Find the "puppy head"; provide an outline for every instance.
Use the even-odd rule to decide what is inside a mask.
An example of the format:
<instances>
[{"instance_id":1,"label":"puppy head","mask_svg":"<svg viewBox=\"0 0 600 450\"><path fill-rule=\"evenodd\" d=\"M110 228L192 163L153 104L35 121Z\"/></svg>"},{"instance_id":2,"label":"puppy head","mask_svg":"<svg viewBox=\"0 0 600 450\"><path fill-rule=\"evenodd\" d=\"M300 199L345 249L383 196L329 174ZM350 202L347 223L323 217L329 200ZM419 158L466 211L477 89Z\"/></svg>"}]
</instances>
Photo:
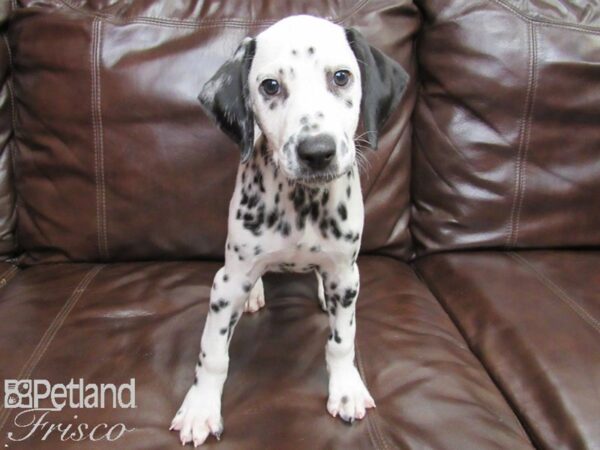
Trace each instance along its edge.
<instances>
[{"instance_id":1,"label":"puppy head","mask_svg":"<svg viewBox=\"0 0 600 450\"><path fill-rule=\"evenodd\" d=\"M378 133L392 110L397 106L408 81L408 75L398 64L368 44L361 34L352 29L345 29L326 20L310 16L292 16L278 22L258 35L255 39L245 38L231 60L227 61L205 85L199 97L205 108L223 130L242 147L242 162L251 156L255 139L261 134L265 137L274 162L290 179L309 184L329 181L348 171L354 164L356 152L354 138L361 114L368 145L375 150L377 146Z\"/></svg>"}]
</instances>

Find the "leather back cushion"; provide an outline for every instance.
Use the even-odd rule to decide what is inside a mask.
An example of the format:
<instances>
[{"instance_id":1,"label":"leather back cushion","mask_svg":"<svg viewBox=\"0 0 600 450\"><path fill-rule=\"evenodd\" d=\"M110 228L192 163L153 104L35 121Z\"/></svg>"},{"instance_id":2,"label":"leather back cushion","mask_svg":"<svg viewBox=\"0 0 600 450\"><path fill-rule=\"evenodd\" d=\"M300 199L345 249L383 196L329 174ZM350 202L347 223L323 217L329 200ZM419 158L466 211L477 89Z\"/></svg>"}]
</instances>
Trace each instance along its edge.
<instances>
[{"instance_id":1,"label":"leather back cushion","mask_svg":"<svg viewBox=\"0 0 600 450\"><path fill-rule=\"evenodd\" d=\"M589 2L545 0L526 1L514 0L427 0L420 2L424 15L424 29L419 42L419 68L422 87L415 115L415 148L413 182L413 233L421 252L470 247L556 247L600 245L600 59L600 7Z\"/></svg>"},{"instance_id":2,"label":"leather back cushion","mask_svg":"<svg viewBox=\"0 0 600 450\"><path fill-rule=\"evenodd\" d=\"M18 235L24 251L23 263L58 261L218 258L223 254L229 198L233 190L239 150L205 117L196 98L202 85L233 52L244 36L256 34L276 20L291 14L308 13L327 17L343 25L357 27L372 43L400 62L415 80L412 41L421 21L416 7L408 0L372 2L347 0L318 2L296 1L147 1L119 2L35 0L22 2L9 27L17 103L17 129L16 178L19 196L18 213ZM408 123L416 97L413 80L399 109L388 122L377 153L369 152L369 168L362 174L367 214L363 250L378 251L405 258L410 255L408 189L412 129Z\"/></svg>"},{"instance_id":3,"label":"leather back cushion","mask_svg":"<svg viewBox=\"0 0 600 450\"><path fill-rule=\"evenodd\" d=\"M12 256L16 249L15 225L16 219L14 186L12 176L12 158L11 151L13 147L13 134L14 102L13 91L10 78L10 65L11 55L5 37L6 24L11 11L11 2L2 2L0 6L0 134L0 260Z\"/></svg>"}]
</instances>

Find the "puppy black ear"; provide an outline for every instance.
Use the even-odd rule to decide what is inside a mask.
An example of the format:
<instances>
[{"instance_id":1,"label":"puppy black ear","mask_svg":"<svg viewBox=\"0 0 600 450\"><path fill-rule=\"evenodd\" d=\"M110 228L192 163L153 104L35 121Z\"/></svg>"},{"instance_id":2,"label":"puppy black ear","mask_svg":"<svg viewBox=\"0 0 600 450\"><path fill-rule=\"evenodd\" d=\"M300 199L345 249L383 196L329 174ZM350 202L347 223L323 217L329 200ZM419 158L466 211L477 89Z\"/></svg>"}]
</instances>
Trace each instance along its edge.
<instances>
[{"instance_id":1,"label":"puppy black ear","mask_svg":"<svg viewBox=\"0 0 600 450\"><path fill-rule=\"evenodd\" d=\"M233 57L224 63L210 80L205 83L198 98L207 113L227 135L241 147L241 156L242 162L247 161L252 153L254 141L254 119L252 110L249 104L248 77L255 51L256 43L253 38L245 38L236 51Z\"/></svg>"},{"instance_id":2,"label":"puppy black ear","mask_svg":"<svg viewBox=\"0 0 600 450\"><path fill-rule=\"evenodd\" d=\"M379 133L390 114L398 105L409 81L409 77L405 70L396 62L377 49L369 45L365 38L356 30L349 27L346 31L346 38L357 60L361 71L362 87L361 113L367 140L372 149L377 149L378 137Z\"/></svg>"}]
</instances>

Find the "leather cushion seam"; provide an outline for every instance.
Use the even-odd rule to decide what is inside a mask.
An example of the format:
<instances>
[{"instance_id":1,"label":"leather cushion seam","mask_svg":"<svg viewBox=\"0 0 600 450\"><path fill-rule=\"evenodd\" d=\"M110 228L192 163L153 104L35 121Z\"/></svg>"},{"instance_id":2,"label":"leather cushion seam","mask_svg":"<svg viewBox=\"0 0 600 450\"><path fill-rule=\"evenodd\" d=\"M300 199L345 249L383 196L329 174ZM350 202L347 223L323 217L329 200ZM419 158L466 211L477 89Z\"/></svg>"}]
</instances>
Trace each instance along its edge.
<instances>
[{"instance_id":1,"label":"leather cushion seam","mask_svg":"<svg viewBox=\"0 0 600 450\"><path fill-rule=\"evenodd\" d=\"M99 255L101 259L109 259L106 217L106 201L104 167L104 144L103 127L101 114L100 60L101 56L100 54L102 34L102 24L99 20L95 19L92 25L92 31L90 49L91 79L91 113L93 138L94 158L95 185L96 191L96 219L98 246Z\"/></svg>"},{"instance_id":2,"label":"leather cushion seam","mask_svg":"<svg viewBox=\"0 0 600 450\"><path fill-rule=\"evenodd\" d=\"M534 274L539 282L543 285L583 320L591 326L598 332L600 332L600 321L597 319L575 300L568 295L564 289L563 289L555 283L542 272L536 268L523 256L515 252L509 252L509 255L523 266Z\"/></svg>"},{"instance_id":3,"label":"leather cushion seam","mask_svg":"<svg viewBox=\"0 0 600 450\"><path fill-rule=\"evenodd\" d=\"M105 266L99 265L91 268L82 278L67 300L63 305L46 330L17 377L17 379L25 379L29 378L43 357L45 353L68 316L75 306L89 285L96 276ZM6 409L0 406L0 430L2 430L13 409Z\"/></svg>"},{"instance_id":4,"label":"leather cushion seam","mask_svg":"<svg viewBox=\"0 0 600 450\"><path fill-rule=\"evenodd\" d=\"M593 34L600 34L600 30L596 27L591 26L570 24L565 22L553 21L548 19L534 18L520 11L513 6L501 0L490 0L503 8L508 10L516 16L525 21L530 23L534 23L540 26L569 29L573 31L582 32Z\"/></svg>"},{"instance_id":5,"label":"leather cushion seam","mask_svg":"<svg viewBox=\"0 0 600 450\"><path fill-rule=\"evenodd\" d=\"M536 72L537 49L534 24L529 24L528 30L529 58L529 62L527 88L523 110L523 115L520 122L519 131L519 140L517 154L514 171L515 177L512 204L508 224L505 247L511 247L515 245L518 239L518 232L520 217L520 207L524 193L525 185L525 173L527 152L529 144L530 129L532 117L534 93L537 87Z\"/></svg>"},{"instance_id":6,"label":"leather cushion seam","mask_svg":"<svg viewBox=\"0 0 600 450\"><path fill-rule=\"evenodd\" d=\"M136 17L125 17L121 18L100 12L94 12L85 10L73 4L68 0L59 0L64 6L80 14L93 17L99 20L106 21L115 24L120 24L141 23L179 28L202 28L225 27L234 27L243 28L267 26L276 22L280 19L261 19L247 20L236 18L214 19L207 18L197 21L193 21L182 19L175 19L163 17L144 16ZM361 0L354 5L350 10L343 15L332 17L328 19L335 23L342 23L352 17L368 3L368 0Z\"/></svg>"}]
</instances>

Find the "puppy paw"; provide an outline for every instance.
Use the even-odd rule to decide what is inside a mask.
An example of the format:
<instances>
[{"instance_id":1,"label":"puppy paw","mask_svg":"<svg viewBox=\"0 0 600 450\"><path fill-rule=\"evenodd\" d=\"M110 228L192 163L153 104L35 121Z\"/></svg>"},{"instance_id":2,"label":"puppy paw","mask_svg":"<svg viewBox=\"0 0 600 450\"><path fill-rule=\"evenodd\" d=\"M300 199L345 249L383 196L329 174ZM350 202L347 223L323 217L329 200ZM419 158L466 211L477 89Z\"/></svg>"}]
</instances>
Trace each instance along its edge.
<instances>
[{"instance_id":1,"label":"puppy paw","mask_svg":"<svg viewBox=\"0 0 600 450\"><path fill-rule=\"evenodd\" d=\"M219 441L223 430L223 425L220 410L220 396L219 392L210 392L206 389L202 390L197 386L193 385L188 392L180 408L173 419L170 428L170 430L179 432L180 440L183 446L190 442L195 447L203 444L209 435L213 434Z\"/></svg>"},{"instance_id":2,"label":"puppy paw","mask_svg":"<svg viewBox=\"0 0 600 450\"><path fill-rule=\"evenodd\" d=\"M351 369L343 370L339 370L331 374L329 386L329 396L327 404L327 411L334 417L338 416L344 421L350 424L365 417L367 409L375 407L375 402L365 386L356 368L352 367Z\"/></svg>"},{"instance_id":3,"label":"puppy paw","mask_svg":"<svg viewBox=\"0 0 600 450\"><path fill-rule=\"evenodd\" d=\"M259 278L250 293L249 297L244 306L244 311L246 312L255 313L260 309L265 306L264 290L262 280L262 278Z\"/></svg>"}]
</instances>

